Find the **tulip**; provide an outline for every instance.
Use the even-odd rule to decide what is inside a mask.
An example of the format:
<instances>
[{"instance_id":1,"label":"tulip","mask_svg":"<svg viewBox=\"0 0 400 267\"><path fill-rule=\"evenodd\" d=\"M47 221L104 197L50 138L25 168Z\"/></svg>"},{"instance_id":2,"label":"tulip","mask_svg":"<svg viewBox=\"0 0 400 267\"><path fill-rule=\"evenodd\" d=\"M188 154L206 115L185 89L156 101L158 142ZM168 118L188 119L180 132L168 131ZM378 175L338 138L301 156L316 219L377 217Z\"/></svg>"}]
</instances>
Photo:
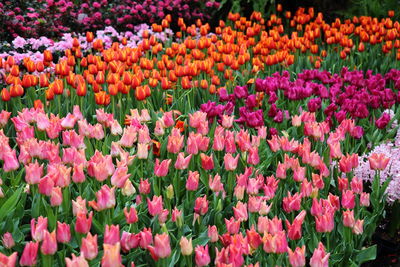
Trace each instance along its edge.
<instances>
[{"instance_id":1,"label":"tulip","mask_svg":"<svg viewBox=\"0 0 400 267\"><path fill-rule=\"evenodd\" d=\"M370 194L368 193L363 192L362 194L361 192L360 199L360 205L364 207L369 207L370 203Z\"/></svg>"},{"instance_id":2,"label":"tulip","mask_svg":"<svg viewBox=\"0 0 400 267\"><path fill-rule=\"evenodd\" d=\"M253 225L250 230L246 230L246 236L250 246L251 246L252 249L256 249L262 244L262 240L260 235L256 232Z\"/></svg>"},{"instance_id":3,"label":"tulip","mask_svg":"<svg viewBox=\"0 0 400 267\"><path fill-rule=\"evenodd\" d=\"M58 220L57 225L57 232L56 230L57 236L57 242L62 243L69 243L71 239L70 225L69 225L65 223L60 223Z\"/></svg>"},{"instance_id":4,"label":"tulip","mask_svg":"<svg viewBox=\"0 0 400 267\"><path fill-rule=\"evenodd\" d=\"M187 180L186 183L186 189L189 191L196 191L198 187L200 174L196 171L192 172L193 171L189 171L189 175Z\"/></svg>"},{"instance_id":5,"label":"tulip","mask_svg":"<svg viewBox=\"0 0 400 267\"><path fill-rule=\"evenodd\" d=\"M86 214L82 213L78 213L77 216L75 227L75 230L77 233L86 234L90 231L91 226L92 222L93 212L90 212L90 213L87 219Z\"/></svg>"},{"instance_id":6,"label":"tulip","mask_svg":"<svg viewBox=\"0 0 400 267\"><path fill-rule=\"evenodd\" d=\"M103 244L104 253L101 262L101 266L106 267L122 267L122 259L120 253L120 244L119 242L114 245L107 244Z\"/></svg>"},{"instance_id":7,"label":"tulip","mask_svg":"<svg viewBox=\"0 0 400 267\"><path fill-rule=\"evenodd\" d=\"M247 221L248 217L247 209L247 205L239 201L238 203L237 201L236 207L233 207L233 210L235 219L242 222L243 221Z\"/></svg>"},{"instance_id":8,"label":"tulip","mask_svg":"<svg viewBox=\"0 0 400 267\"><path fill-rule=\"evenodd\" d=\"M52 207L60 206L62 203L63 198L62 196L62 192L60 187L53 187L51 193L50 203Z\"/></svg>"},{"instance_id":9,"label":"tulip","mask_svg":"<svg viewBox=\"0 0 400 267\"><path fill-rule=\"evenodd\" d=\"M342 193L342 199L341 203L343 207L343 208L348 209L353 209L355 206L355 197L354 192L350 190L347 190Z\"/></svg>"},{"instance_id":10,"label":"tulip","mask_svg":"<svg viewBox=\"0 0 400 267\"><path fill-rule=\"evenodd\" d=\"M83 214L87 214L86 204L86 200L84 198L83 200L81 196L78 196L76 200L72 200L73 215L76 216L81 213Z\"/></svg>"},{"instance_id":11,"label":"tulip","mask_svg":"<svg viewBox=\"0 0 400 267\"><path fill-rule=\"evenodd\" d=\"M21 266L35 266L37 262L37 256L39 245L39 243L38 242L34 242L30 241L32 242L28 242L25 246L21 257L19 262Z\"/></svg>"},{"instance_id":12,"label":"tulip","mask_svg":"<svg viewBox=\"0 0 400 267\"><path fill-rule=\"evenodd\" d=\"M225 153L224 159L225 169L228 171L234 171L236 168L238 163L239 155L239 154L234 158L231 153L227 153L226 155Z\"/></svg>"},{"instance_id":13,"label":"tulip","mask_svg":"<svg viewBox=\"0 0 400 267\"><path fill-rule=\"evenodd\" d=\"M326 212L323 214L322 215L318 215L315 217L316 229L317 232L330 232L333 230L334 226L334 212L332 211L330 212Z\"/></svg>"},{"instance_id":14,"label":"tulip","mask_svg":"<svg viewBox=\"0 0 400 267\"><path fill-rule=\"evenodd\" d=\"M264 245L263 246L264 251L268 253L274 253L281 254L286 252L288 247L287 239L286 238L285 231L280 231L273 235L269 233L265 233L263 240Z\"/></svg>"},{"instance_id":15,"label":"tulip","mask_svg":"<svg viewBox=\"0 0 400 267\"><path fill-rule=\"evenodd\" d=\"M45 229L43 240L41 247L41 253L44 255L53 255L56 253L57 249L56 231L54 231L51 233L50 233L46 230Z\"/></svg>"},{"instance_id":16,"label":"tulip","mask_svg":"<svg viewBox=\"0 0 400 267\"><path fill-rule=\"evenodd\" d=\"M157 260L159 258L166 258L170 256L171 252L170 241L169 237L167 233L162 233L164 234L156 234L154 238L154 247L149 245L147 249L151 252L151 253L153 257Z\"/></svg>"},{"instance_id":17,"label":"tulip","mask_svg":"<svg viewBox=\"0 0 400 267\"><path fill-rule=\"evenodd\" d=\"M10 256L3 255L5 254L0 253L0 262L1 266L8 267L12 267L16 266L17 258L17 252L13 252Z\"/></svg>"},{"instance_id":18,"label":"tulip","mask_svg":"<svg viewBox=\"0 0 400 267\"><path fill-rule=\"evenodd\" d=\"M139 190L140 194L144 194L145 195L150 193L150 182L149 184L148 179L143 180L142 177L139 184Z\"/></svg>"},{"instance_id":19,"label":"tulip","mask_svg":"<svg viewBox=\"0 0 400 267\"><path fill-rule=\"evenodd\" d=\"M34 218L31 221L31 235L34 240L38 242L42 241L44 237L45 232L47 229L48 219L41 216L38 219L37 225Z\"/></svg>"},{"instance_id":20,"label":"tulip","mask_svg":"<svg viewBox=\"0 0 400 267\"><path fill-rule=\"evenodd\" d=\"M195 262L198 267L205 266L209 264L211 260L210 257L208 250L208 245L204 246L197 245L195 249Z\"/></svg>"},{"instance_id":21,"label":"tulip","mask_svg":"<svg viewBox=\"0 0 400 267\"><path fill-rule=\"evenodd\" d=\"M214 243L218 241L219 240L218 231L217 227L214 225L209 225L208 228L208 232L207 232L209 239L210 237L210 242Z\"/></svg>"},{"instance_id":22,"label":"tulip","mask_svg":"<svg viewBox=\"0 0 400 267\"><path fill-rule=\"evenodd\" d=\"M305 247L304 245L301 247L296 247L295 251L293 251L289 248L288 247L289 261L292 266L293 267L301 267L305 266L306 261L305 260Z\"/></svg>"},{"instance_id":23,"label":"tulip","mask_svg":"<svg viewBox=\"0 0 400 267\"><path fill-rule=\"evenodd\" d=\"M124 165L117 167L114 173L111 177L111 184L119 188L123 188L127 180L129 179L130 175L128 172L128 167Z\"/></svg>"},{"instance_id":24,"label":"tulip","mask_svg":"<svg viewBox=\"0 0 400 267\"><path fill-rule=\"evenodd\" d=\"M104 235L104 244L107 244L114 245L120 241L119 226L120 225L115 226L115 225L108 226L110 225L106 225Z\"/></svg>"},{"instance_id":25,"label":"tulip","mask_svg":"<svg viewBox=\"0 0 400 267\"><path fill-rule=\"evenodd\" d=\"M210 170L214 169L214 165L213 156L208 156L203 153L200 154L201 160L201 164L203 169L206 170Z\"/></svg>"},{"instance_id":26,"label":"tulip","mask_svg":"<svg viewBox=\"0 0 400 267\"><path fill-rule=\"evenodd\" d=\"M306 211L304 210L297 215L292 224L287 220L286 219L286 224L288 233L288 237L292 240L297 240L301 238L302 236L302 225L306 215Z\"/></svg>"},{"instance_id":27,"label":"tulip","mask_svg":"<svg viewBox=\"0 0 400 267\"><path fill-rule=\"evenodd\" d=\"M12 249L10 248L14 247L15 243L11 233L7 232L3 235L2 240L3 246L8 249Z\"/></svg>"},{"instance_id":28,"label":"tulip","mask_svg":"<svg viewBox=\"0 0 400 267\"><path fill-rule=\"evenodd\" d=\"M126 222L129 224L136 223L138 220L137 212L135 208L133 207L130 208L129 213L128 210L125 206L124 210L124 214L126 219Z\"/></svg>"},{"instance_id":29,"label":"tulip","mask_svg":"<svg viewBox=\"0 0 400 267\"><path fill-rule=\"evenodd\" d=\"M96 193L96 197L97 201L90 201L88 202L91 207L97 211L101 211L107 209L113 208L114 207L116 203L115 196L115 187L109 188L108 185L103 185L100 190Z\"/></svg>"},{"instance_id":30,"label":"tulip","mask_svg":"<svg viewBox=\"0 0 400 267\"><path fill-rule=\"evenodd\" d=\"M150 215L154 217L155 216L160 214L163 209L163 201L162 196L155 196L154 194L153 199L154 200L149 200L151 199L147 198L148 210Z\"/></svg>"},{"instance_id":31,"label":"tulip","mask_svg":"<svg viewBox=\"0 0 400 267\"><path fill-rule=\"evenodd\" d=\"M88 233L86 237L87 238L82 238L81 246L80 250L81 254L82 255L88 260L92 260L92 259L96 258L97 254L98 254L97 235L92 236L91 233Z\"/></svg>"},{"instance_id":32,"label":"tulip","mask_svg":"<svg viewBox=\"0 0 400 267\"><path fill-rule=\"evenodd\" d=\"M208 204L207 197L206 195L202 197L198 197L195 201L195 204L194 209L195 213L199 214L200 215L205 215L207 213L208 209Z\"/></svg>"},{"instance_id":33,"label":"tulip","mask_svg":"<svg viewBox=\"0 0 400 267\"><path fill-rule=\"evenodd\" d=\"M182 255L187 256L191 255L193 253L192 238L189 239L189 241L186 237L182 236L180 240L180 246Z\"/></svg>"},{"instance_id":34,"label":"tulip","mask_svg":"<svg viewBox=\"0 0 400 267\"><path fill-rule=\"evenodd\" d=\"M75 254L72 254L72 259L66 257L65 259L66 267L89 267L89 265L85 258L84 259L84 255L81 255L77 257L76 258Z\"/></svg>"},{"instance_id":35,"label":"tulip","mask_svg":"<svg viewBox=\"0 0 400 267\"><path fill-rule=\"evenodd\" d=\"M352 232L357 235L359 235L363 233L363 226L364 220L358 220L360 219L356 220L352 228Z\"/></svg>"},{"instance_id":36,"label":"tulip","mask_svg":"<svg viewBox=\"0 0 400 267\"><path fill-rule=\"evenodd\" d=\"M389 114L385 112L385 113L382 114L380 118L375 121L375 124L378 129L384 129L386 127L390 120L391 119Z\"/></svg>"},{"instance_id":37,"label":"tulip","mask_svg":"<svg viewBox=\"0 0 400 267\"><path fill-rule=\"evenodd\" d=\"M370 164L370 168L373 170L384 170L387 166L390 160L390 158L386 157L385 154L381 153L373 153L368 159Z\"/></svg>"},{"instance_id":38,"label":"tulip","mask_svg":"<svg viewBox=\"0 0 400 267\"><path fill-rule=\"evenodd\" d=\"M320 242L317 248L314 250L313 255L310 260L310 266L313 267L328 267L329 265L329 259L330 253L327 253L326 254L324 245Z\"/></svg>"},{"instance_id":39,"label":"tulip","mask_svg":"<svg viewBox=\"0 0 400 267\"><path fill-rule=\"evenodd\" d=\"M160 165L160 163L158 158L157 158L155 163L154 170L154 174L158 177L165 177L168 173L169 166L171 162L171 159L163 160Z\"/></svg>"},{"instance_id":40,"label":"tulip","mask_svg":"<svg viewBox=\"0 0 400 267\"><path fill-rule=\"evenodd\" d=\"M182 170L187 169L189 164L192 157L191 153L190 155L188 155L185 159L183 151L178 154L174 167L175 166L176 169Z\"/></svg>"}]
</instances>

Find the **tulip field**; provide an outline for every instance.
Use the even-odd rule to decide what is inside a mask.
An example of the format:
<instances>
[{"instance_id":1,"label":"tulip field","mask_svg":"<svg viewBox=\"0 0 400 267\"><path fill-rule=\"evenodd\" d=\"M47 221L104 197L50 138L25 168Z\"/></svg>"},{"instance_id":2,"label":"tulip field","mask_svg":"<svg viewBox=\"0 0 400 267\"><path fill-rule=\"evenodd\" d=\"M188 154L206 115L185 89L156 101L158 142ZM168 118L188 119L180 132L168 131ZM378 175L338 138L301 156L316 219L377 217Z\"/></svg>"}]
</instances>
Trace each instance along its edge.
<instances>
[{"instance_id":1,"label":"tulip field","mask_svg":"<svg viewBox=\"0 0 400 267\"><path fill-rule=\"evenodd\" d=\"M380 257L381 248L376 236L382 231L393 237L399 236L400 223L400 27L397 11L388 10L385 17L358 16L328 19L316 8L300 8L291 12L278 3L270 14L253 11L248 17L232 12L213 27L207 22L210 16L200 16L197 6L186 0L179 17L144 4L131 13L141 24L124 26L128 15L100 8L80 24L83 32L74 32L54 22L51 36L42 36L43 28L33 20L45 11L36 9L7 11L7 6L0 3L0 13L17 18L6 23L0 33L8 38L0 47L0 266L101 266L108 267L131 266L291 266L296 267L365 266ZM51 10L63 1L48 1L42 4ZM203 8L219 8L219 1L208 1ZM125 20L115 20L105 12L113 12ZM72 13L75 2L65 1Z\"/></svg>"}]
</instances>

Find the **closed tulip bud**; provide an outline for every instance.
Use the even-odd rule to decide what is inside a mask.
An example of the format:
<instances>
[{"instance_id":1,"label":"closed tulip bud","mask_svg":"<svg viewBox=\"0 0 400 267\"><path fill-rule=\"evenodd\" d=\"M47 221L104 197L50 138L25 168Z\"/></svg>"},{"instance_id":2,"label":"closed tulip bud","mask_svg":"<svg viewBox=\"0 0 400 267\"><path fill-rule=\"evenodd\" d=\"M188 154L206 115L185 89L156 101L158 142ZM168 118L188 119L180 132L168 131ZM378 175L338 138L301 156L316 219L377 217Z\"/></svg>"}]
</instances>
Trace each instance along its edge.
<instances>
[{"instance_id":1,"label":"closed tulip bud","mask_svg":"<svg viewBox=\"0 0 400 267\"><path fill-rule=\"evenodd\" d=\"M166 195L167 199L173 199L174 197L174 188L172 184L170 184L166 189Z\"/></svg>"},{"instance_id":2,"label":"closed tulip bud","mask_svg":"<svg viewBox=\"0 0 400 267\"><path fill-rule=\"evenodd\" d=\"M62 203L63 198L61 188L59 187L53 187L51 193L50 199L50 203L52 207L60 206Z\"/></svg>"},{"instance_id":3,"label":"closed tulip bud","mask_svg":"<svg viewBox=\"0 0 400 267\"><path fill-rule=\"evenodd\" d=\"M39 245L39 243L33 242L31 241L25 245L22 255L19 262L21 266L35 266L37 262L37 256Z\"/></svg>"},{"instance_id":4,"label":"closed tulip bud","mask_svg":"<svg viewBox=\"0 0 400 267\"><path fill-rule=\"evenodd\" d=\"M354 234L359 235L363 233L363 226L364 220L357 220L354 224L352 230L352 231Z\"/></svg>"},{"instance_id":5,"label":"closed tulip bud","mask_svg":"<svg viewBox=\"0 0 400 267\"><path fill-rule=\"evenodd\" d=\"M15 243L11 233L7 232L3 235L2 240L3 246L8 249L12 249L10 248L14 247Z\"/></svg>"},{"instance_id":6,"label":"closed tulip bud","mask_svg":"<svg viewBox=\"0 0 400 267\"><path fill-rule=\"evenodd\" d=\"M57 222L57 242L62 243L69 243L71 239L70 225L63 223Z\"/></svg>"},{"instance_id":7,"label":"closed tulip bud","mask_svg":"<svg viewBox=\"0 0 400 267\"><path fill-rule=\"evenodd\" d=\"M361 192L360 199L360 205L365 207L369 207L370 203L370 194L368 193L363 192L362 194Z\"/></svg>"}]
</instances>

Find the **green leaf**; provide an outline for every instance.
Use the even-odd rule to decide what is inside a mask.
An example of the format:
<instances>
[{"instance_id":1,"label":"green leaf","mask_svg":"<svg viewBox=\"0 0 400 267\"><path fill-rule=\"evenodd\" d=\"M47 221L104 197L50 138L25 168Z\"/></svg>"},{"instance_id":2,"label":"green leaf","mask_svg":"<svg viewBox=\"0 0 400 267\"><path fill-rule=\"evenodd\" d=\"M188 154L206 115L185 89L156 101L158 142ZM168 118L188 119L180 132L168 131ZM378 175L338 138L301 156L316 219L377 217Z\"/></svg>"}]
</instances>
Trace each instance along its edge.
<instances>
[{"instance_id":1,"label":"green leaf","mask_svg":"<svg viewBox=\"0 0 400 267\"><path fill-rule=\"evenodd\" d=\"M22 186L14 192L12 196L8 198L6 202L1 206L0 211L0 221L2 221L9 213L9 212L13 210L17 204L20 198L23 188Z\"/></svg>"},{"instance_id":2,"label":"green leaf","mask_svg":"<svg viewBox=\"0 0 400 267\"><path fill-rule=\"evenodd\" d=\"M376 258L377 250L377 245L373 245L373 246L363 249L357 253L356 260L357 263L360 264L369 261L373 260Z\"/></svg>"}]
</instances>

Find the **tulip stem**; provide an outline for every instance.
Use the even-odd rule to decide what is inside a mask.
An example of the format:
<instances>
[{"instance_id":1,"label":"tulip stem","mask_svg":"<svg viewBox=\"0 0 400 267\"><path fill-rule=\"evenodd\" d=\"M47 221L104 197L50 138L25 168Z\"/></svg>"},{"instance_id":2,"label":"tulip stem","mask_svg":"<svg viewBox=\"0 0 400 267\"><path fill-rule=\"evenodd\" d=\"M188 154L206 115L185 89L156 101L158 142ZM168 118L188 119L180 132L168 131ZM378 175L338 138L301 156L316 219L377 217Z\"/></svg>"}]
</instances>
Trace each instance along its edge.
<instances>
[{"instance_id":1,"label":"tulip stem","mask_svg":"<svg viewBox=\"0 0 400 267\"><path fill-rule=\"evenodd\" d=\"M43 267L50 267L54 266L52 264L52 259L53 259L52 255L46 255L42 254Z\"/></svg>"}]
</instances>

